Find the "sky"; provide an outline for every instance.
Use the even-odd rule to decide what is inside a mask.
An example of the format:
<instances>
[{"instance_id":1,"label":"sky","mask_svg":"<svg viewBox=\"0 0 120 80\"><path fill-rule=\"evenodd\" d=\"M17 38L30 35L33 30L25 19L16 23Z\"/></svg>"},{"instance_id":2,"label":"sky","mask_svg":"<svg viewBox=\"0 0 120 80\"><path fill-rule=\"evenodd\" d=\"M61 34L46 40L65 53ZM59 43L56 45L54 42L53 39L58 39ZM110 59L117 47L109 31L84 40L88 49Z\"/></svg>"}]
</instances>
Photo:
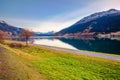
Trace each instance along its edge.
<instances>
[{"instance_id":1,"label":"sky","mask_svg":"<svg viewBox=\"0 0 120 80\"><path fill-rule=\"evenodd\" d=\"M32 30L36 32L42 32L55 31L55 32L59 31L64 28L68 27L72 25L81 19L87 16L96 12L105 11L111 9L116 9L120 10L120 0L0 0L0 20L4 20L5 21L9 24L17 27L26 28Z\"/></svg>"}]
</instances>

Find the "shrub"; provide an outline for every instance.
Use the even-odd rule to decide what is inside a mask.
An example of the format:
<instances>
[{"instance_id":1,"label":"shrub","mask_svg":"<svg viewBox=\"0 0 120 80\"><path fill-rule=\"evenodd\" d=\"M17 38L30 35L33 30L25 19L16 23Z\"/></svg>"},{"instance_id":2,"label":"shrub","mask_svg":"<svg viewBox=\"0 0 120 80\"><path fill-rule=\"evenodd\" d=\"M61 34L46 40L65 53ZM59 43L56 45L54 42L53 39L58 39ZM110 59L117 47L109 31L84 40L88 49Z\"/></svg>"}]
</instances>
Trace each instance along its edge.
<instances>
[{"instance_id":1,"label":"shrub","mask_svg":"<svg viewBox=\"0 0 120 80\"><path fill-rule=\"evenodd\" d=\"M0 31L0 43L1 43L6 39L11 39L11 35L6 32L5 32L1 30Z\"/></svg>"},{"instance_id":2,"label":"shrub","mask_svg":"<svg viewBox=\"0 0 120 80\"><path fill-rule=\"evenodd\" d=\"M11 47L14 48L20 48L24 46L20 43L12 43L8 45Z\"/></svg>"},{"instance_id":3,"label":"shrub","mask_svg":"<svg viewBox=\"0 0 120 80\"><path fill-rule=\"evenodd\" d=\"M5 41L1 39L0 38L0 43L3 43Z\"/></svg>"}]
</instances>

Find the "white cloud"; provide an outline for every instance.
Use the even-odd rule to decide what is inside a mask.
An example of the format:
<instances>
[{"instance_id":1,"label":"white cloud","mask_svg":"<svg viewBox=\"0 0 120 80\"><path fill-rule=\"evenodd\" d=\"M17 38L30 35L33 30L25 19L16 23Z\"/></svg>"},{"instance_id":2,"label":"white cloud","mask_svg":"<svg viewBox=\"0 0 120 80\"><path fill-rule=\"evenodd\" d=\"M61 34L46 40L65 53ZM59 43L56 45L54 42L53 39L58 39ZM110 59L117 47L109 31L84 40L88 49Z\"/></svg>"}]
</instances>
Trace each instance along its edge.
<instances>
[{"instance_id":1,"label":"white cloud","mask_svg":"<svg viewBox=\"0 0 120 80\"><path fill-rule=\"evenodd\" d=\"M64 20L74 19L78 19L79 18L80 19L96 12L98 12L108 10L112 8L114 8L120 10L120 0L98 0L94 1L91 5L90 3L89 5L82 8L76 10L68 14L67 13L64 17L63 16L61 20L66 21Z\"/></svg>"}]
</instances>

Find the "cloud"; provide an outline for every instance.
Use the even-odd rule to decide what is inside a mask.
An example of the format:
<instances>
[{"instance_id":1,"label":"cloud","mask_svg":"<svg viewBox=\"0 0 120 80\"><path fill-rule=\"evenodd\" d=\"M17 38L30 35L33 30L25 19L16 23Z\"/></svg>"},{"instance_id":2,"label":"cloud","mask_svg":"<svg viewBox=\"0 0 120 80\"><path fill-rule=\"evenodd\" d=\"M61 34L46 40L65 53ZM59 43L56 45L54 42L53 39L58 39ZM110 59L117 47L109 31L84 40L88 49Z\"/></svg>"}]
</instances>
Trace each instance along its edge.
<instances>
[{"instance_id":1,"label":"cloud","mask_svg":"<svg viewBox=\"0 0 120 80\"><path fill-rule=\"evenodd\" d=\"M73 19L80 20L82 18L94 13L97 12L108 10L112 8L119 9L120 11L120 3L119 5L120 1L120 0L97 0L88 5L81 8L79 8L73 11L70 12L72 13L68 13L64 15L62 15L60 19L57 20L63 22L66 21Z\"/></svg>"}]
</instances>

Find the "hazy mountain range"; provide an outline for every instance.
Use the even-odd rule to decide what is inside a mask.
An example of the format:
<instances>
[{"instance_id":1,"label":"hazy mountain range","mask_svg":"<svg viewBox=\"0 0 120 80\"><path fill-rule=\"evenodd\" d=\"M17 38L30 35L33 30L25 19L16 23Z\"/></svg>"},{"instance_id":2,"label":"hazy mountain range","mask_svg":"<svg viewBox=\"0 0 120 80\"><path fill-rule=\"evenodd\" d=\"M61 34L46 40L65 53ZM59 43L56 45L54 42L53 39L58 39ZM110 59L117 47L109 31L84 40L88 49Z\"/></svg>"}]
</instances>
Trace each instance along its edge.
<instances>
[{"instance_id":1,"label":"hazy mountain range","mask_svg":"<svg viewBox=\"0 0 120 80\"><path fill-rule=\"evenodd\" d=\"M39 32L35 32L35 35L38 36L52 36L56 33L54 31L50 31L45 33Z\"/></svg>"},{"instance_id":2,"label":"hazy mountain range","mask_svg":"<svg viewBox=\"0 0 120 80\"><path fill-rule=\"evenodd\" d=\"M0 20L0 30L1 30L8 33L12 35L17 35L21 33L22 29L22 28L15 27L8 24L4 21L2 20Z\"/></svg>"},{"instance_id":3,"label":"hazy mountain range","mask_svg":"<svg viewBox=\"0 0 120 80\"><path fill-rule=\"evenodd\" d=\"M2 20L0 20L0 30L1 30L8 33L12 35L17 35L22 33L22 28L20 28L13 26L9 25L9 24ZM36 36L52 36L56 33L54 31L50 31L45 33L38 32L34 32Z\"/></svg>"}]
</instances>

